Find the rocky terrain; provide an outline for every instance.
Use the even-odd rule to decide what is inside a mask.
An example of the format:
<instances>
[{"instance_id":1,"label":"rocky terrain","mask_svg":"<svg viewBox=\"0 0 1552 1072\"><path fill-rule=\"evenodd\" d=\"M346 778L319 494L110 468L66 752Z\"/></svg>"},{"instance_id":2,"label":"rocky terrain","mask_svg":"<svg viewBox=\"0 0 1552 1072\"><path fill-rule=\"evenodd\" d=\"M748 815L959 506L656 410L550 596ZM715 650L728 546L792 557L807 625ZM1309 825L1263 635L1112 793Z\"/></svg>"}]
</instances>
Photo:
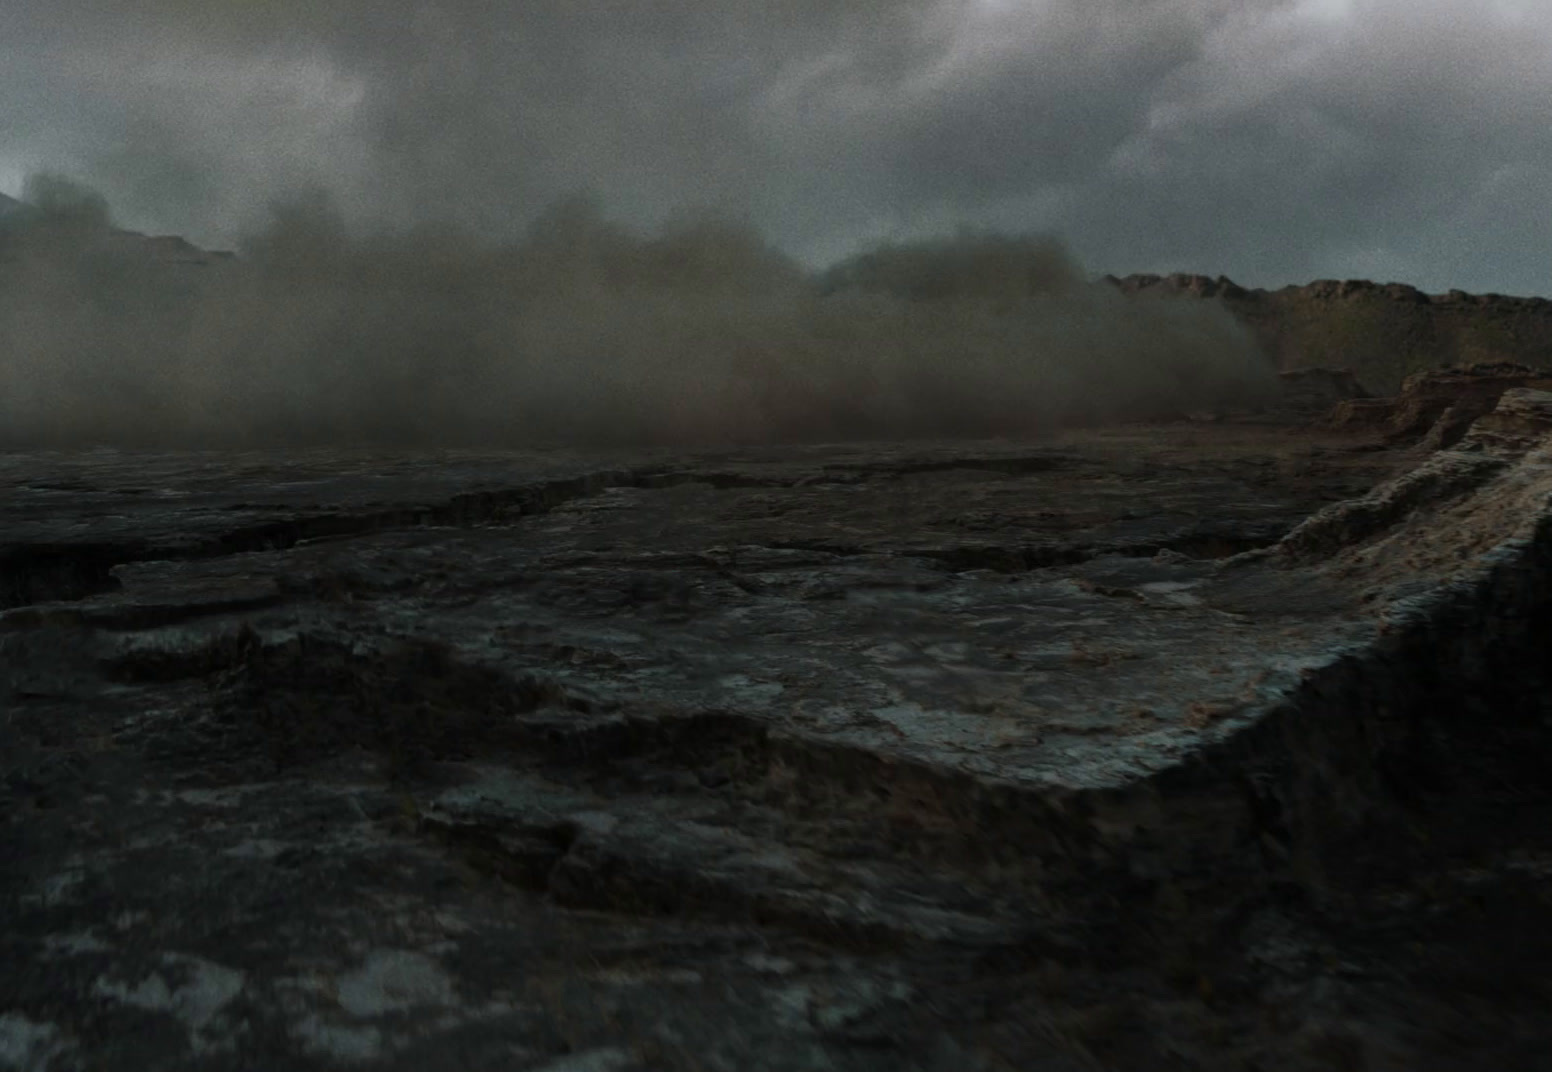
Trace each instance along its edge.
<instances>
[{"instance_id":1,"label":"rocky terrain","mask_svg":"<svg viewBox=\"0 0 1552 1072\"><path fill-rule=\"evenodd\" d=\"M1457 290L1431 295L1404 284L1378 284L1361 280L1325 280L1273 290L1247 289L1223 277L1135 275L1110 281L1129 294L1219 301L1249 326L1280 368L1287 370L1317 367L1344 368L1353 372L1366 390L1383 395L1395 394L1407 376L1445 366L1464 366L1478 363L1511 362L1546 368L1552 364L1552 302L1544 298L1467 293Z\"/></svg>"},{"instance_id":2,"label":"rocky terrain","mask_svg":"<svg viewBox=\"0 0 1552 1072\"><path fill-rule=\"evenodd\" d=\"M1067 433L1036 442L868 444L719 452L13 452L0 455L0 1069L947 1069L1534 1069L1552 1052L1552 838L1545 661L1552 579L1552 397L1533 371L1501 368L1417 378L1389 405L1366 405L1343 374L1292 375L1281 413Z\"/></svg>"}]
</instances>

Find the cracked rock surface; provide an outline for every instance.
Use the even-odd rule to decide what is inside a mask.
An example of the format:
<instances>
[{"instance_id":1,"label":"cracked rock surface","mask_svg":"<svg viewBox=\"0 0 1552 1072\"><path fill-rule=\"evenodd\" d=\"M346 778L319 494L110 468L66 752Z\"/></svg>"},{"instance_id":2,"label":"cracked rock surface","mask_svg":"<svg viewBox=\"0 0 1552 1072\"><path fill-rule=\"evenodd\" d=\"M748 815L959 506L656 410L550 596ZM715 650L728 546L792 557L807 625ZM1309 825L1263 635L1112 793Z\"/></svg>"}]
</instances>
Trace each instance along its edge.
<instances>
[{"instance_id":1,"label":"cracked rock surface","mask_svg":"<svg viewBox=\"0 0 1552 1072\"><path fill-rule=\"evenodd\" d=\"M1107 429L1033 442L786 447L718 453L9 453L0 462L0 1069L645 1069L1538 1068L1552 1049L1546 696L1552 458L1542 437L1552 397L1521 390L1449 450L1404 447L1338 428L1224 422Z\"/></svg>"}]
</instances>

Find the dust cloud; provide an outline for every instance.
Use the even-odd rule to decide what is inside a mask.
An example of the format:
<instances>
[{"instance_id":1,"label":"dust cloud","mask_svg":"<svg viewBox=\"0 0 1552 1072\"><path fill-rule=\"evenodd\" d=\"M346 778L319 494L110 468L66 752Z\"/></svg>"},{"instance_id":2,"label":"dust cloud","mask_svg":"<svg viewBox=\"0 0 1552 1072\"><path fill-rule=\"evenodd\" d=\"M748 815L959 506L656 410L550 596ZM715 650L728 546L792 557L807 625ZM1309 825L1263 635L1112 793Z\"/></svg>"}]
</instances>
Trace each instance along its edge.
<instances>
[{"instance_id":1,"label":"dust cloud","mask_svg":"<svg viewBox=\"0 0 1552 1072\"><path fill-rule=\"evenodd\" d=\"M1273 386L1271 367L1230 314L1212 305L1129 298L1086 279L1058 243L1047 239L979 234L881 247L816 274L775 249L748 226L712 218L686 218L647 235L614 224L586 197L555 204L516 241L485 241L476 235L429 225L392 234L354 234L322 194L281 202L232 257L209 257L176 242L155 242L113 230L102 198L61 178L29 180L26 211L0 217L0 443L5 446L261 446L351 444L419 446L723 444L944 436L1026 436L1068 425L1169 417L1191 410L1256 404Z\"/></svg>"}]
</instances>

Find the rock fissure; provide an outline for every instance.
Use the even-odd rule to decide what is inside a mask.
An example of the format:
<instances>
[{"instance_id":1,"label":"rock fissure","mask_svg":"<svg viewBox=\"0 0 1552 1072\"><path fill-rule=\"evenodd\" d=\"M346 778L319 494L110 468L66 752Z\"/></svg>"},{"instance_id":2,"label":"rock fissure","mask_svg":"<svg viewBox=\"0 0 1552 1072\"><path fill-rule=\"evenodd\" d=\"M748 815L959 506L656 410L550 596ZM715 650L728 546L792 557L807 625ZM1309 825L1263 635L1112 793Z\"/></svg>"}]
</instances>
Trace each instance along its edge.
<instances>
[{"instance_id":1,"label":"rock fissure","mask_svg":"<svg viewBox=\"0 0 1552 1072\"><path fill-rule=\"evenodd\" d=\"M638 472L606 472L530 486L460 495L440 504L351 513L312 514L226 530L182 542L105 544L19 545L0 550L0 610L39 603L72 600L111 590L117 585L111 573L116 566L149 561L191 560L287 549L308 542L345 539L411 527L464 527L503 522L548 512L564 504L615 488L669 486L698 479L693 473L662 474L649 470Z\"/></svg>"}]
</instances>

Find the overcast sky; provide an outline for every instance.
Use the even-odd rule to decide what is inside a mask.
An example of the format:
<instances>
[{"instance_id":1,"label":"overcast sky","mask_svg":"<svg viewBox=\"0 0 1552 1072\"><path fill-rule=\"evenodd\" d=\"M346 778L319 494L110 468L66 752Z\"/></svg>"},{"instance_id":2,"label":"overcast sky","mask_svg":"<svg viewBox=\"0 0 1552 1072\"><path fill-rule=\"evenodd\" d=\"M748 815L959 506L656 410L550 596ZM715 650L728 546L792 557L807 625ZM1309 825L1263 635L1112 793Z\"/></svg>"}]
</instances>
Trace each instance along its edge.
<instances>
[{"instance_id":1,"label":"overcast sky","mask_svg":"<svg viewBox=\"0 0 1552 1072\"><path fill-rule=\"evenodd\" d=\"M971 227L1059 233L1092 272L1196 270L1262 286L1346 276L1507 293L1552 293L1552 0L430 0L6 0L0 7L0 191L17 193L27 171L48 168L97 185L125 224L229 245L277 194L320 184L361 224L450 218L492 234L513 229L554 196L591 189L617 217L646 224L705 205L754 221L782 248L818 264L878 240Z\"/></svg>"}]
</instances>

